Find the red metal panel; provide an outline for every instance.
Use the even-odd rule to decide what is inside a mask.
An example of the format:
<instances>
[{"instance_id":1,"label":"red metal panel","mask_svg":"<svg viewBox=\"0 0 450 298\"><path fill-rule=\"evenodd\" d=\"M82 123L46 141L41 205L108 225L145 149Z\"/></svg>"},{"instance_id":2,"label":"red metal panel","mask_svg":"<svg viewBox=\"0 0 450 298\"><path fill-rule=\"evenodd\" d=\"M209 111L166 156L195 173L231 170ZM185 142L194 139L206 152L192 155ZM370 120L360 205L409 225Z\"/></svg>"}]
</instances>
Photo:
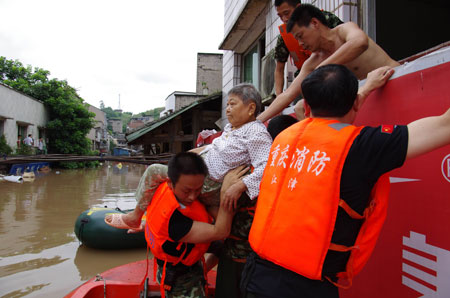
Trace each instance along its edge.
<instances>
[{"instance_id":1,"label":"red metal panel","mask_svg":"<svg viewBox=\"0 0 450 298\"><path fill-rule=\"evenodd\" d=\"M369 298L382 297L386 298L409 297L450 297L450 238L447 233L450 225L450 145L407 161L403 167L394 171L389 175L398 183L391 183L390 202L387 219L373 255L359 276L354 279L352 288L348 290L341 290L341 297L346 298L364 297ZM390 80L384 88L373 92L360 112L356 121L356 125L407 124L419 118L443 114L450 106L450 63L447 62Z\"/></svg>"}]
</instances>

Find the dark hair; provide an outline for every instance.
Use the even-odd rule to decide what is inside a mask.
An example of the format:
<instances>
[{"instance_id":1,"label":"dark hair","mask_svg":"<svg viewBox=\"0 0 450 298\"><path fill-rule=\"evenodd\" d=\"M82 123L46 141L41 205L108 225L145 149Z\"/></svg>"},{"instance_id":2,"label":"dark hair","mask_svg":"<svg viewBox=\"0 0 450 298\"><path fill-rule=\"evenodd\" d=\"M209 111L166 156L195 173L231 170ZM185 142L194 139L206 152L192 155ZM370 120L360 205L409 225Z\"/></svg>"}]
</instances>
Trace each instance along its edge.
<instances>
[{"instance_id":1,"label":"dark hair","mask_svg":"<svg viewBox=\"0 0 450 298\"><path fill-rule=\"evenodd\" d=\"M323 117L341 117L347 114L351 109L357 96L358 88L358 81L355 75L349 69L342 65L330 64L318 68L309 74L303 81L301 86L304 99L311 109L314 116Z\"/></svg>"},{"instance_id":2,"label":"dark hair","mask_svg":"<svg viewBox=\"0 0 450 298\"><path fill-rule=\"evenodd\" d=\"M208 176L208 170L203 158L196 154L191 152L182 152L177 154L171 158L168 164L168 176L174 186L178 181L181 175L201 175Z\"/></svg>"},{"instance_id":3,"label":"dark hair","mask_svg":"<svg viewBox=\"0 0 450 298\"><path fill-rule=\"evenodd\" d=\"M282 131L293 124L297 123L299 121L293 117L289 115L278 115L270 120L268 124L267 129L273 140L274 140L277 135Z\"/></svg>"},{"instance_id":4,"label":"dark hair","mask_svg":"<svg viewBox=\"0 0 450 298\"><path fill-rule=\"evenodd\" d=\"M296 23L300 27L304 26L307 27L310 23L312 18L316 18L316 19L326 26L329 26L325 16L321 10L314 6L309 4L302 4L295 9L292 14L287 24L287 31L290 32Z\"/></svg>"},{"instance_id":5,"label":"dark hair","mask_svg":"<svg viewBox=\"0 0 450 298\"><path fill-rule=\"evenodd\" d=\"M295 7L299 4L301 4L301 1L299 0L275 0L275 4L274 2L275 7L279 7L280 6L284 3L286 2L289 5L293 7Z\"/></svg>"},{"instance_id":6,"label":"dark hair","mask_svg":"<svg viewBox=\"0 0 450 298\"><path fill-rule=\"evenodd\" d=\"M255 111L255 116L256 116L260 113L261 109L261 103L262 101L261 96L257 89L251 84L247 83L242 83L233 87L228 93L228 96L232 94L237 96L242 100L244 104L248 104L250 101L255 103L256 106Z\"/></svg>"}]
</instances>

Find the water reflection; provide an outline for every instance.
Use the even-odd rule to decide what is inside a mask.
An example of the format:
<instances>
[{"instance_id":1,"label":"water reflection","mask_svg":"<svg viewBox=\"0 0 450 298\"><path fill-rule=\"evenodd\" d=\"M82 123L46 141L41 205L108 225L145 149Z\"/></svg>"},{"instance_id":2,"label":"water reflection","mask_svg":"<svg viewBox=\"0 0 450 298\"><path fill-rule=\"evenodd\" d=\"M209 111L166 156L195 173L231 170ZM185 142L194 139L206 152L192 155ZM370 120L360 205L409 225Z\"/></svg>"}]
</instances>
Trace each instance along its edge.
<instances>
[{"instance_id":1,"label":"water reflection","mask_svg":"<svg viewBox=\"0 0 450 298\"><path fill-rule=\"evenodd\" d=\"M145 248L141 248L122 250L120 253L120 258L117 257L117 251L101 251L87 247L83 246L79 246L76 252L74 263L78 270L80 279L83 280L88 280L97 274L117 266L133 261L136 261L145 258L146 250ZM95 266L92 265L94 261Z\"/></svg>"},{"instance_id":2,"label":"water reflection","mask_svg":"<svg viewBox=\"0 0 450 298\"><path fill-rule=\"evenodd\" d=\"M145 258L145 249L121 251L104 251L80 247L73 231L75 221L80 213L93 206L105 206L112 208L130 209L134 207L135 202L132 196L145 169L143 165L123 164L120 169L116 163L107 163L98 169L60 170L58 175L54 170L46 174L38 173L34 181L20 183L0 182L0 297L61 297L94 275L115 266Z\"/></svg>"}]
</instances>

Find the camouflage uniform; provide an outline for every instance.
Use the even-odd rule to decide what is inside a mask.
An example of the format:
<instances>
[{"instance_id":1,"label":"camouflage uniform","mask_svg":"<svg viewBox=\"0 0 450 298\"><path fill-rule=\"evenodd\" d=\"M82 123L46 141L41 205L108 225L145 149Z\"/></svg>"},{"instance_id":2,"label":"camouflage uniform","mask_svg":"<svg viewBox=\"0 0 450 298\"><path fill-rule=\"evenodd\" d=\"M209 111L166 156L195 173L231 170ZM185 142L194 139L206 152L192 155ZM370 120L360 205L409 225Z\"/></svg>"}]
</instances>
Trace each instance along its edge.
<instances>
[{"instance_id":1,"label":"camouflage uniform","mask_svg":"<svg viewBox=\"0 0 450 298\"><path fill-rule=\"evenodd\" d=\"M278 37L274 55L275 60L279 62L286 63L289 57L289 51L287 48L281 35L278 36ZM333 28L343 23L337 16L332 13L325 11L321 11L323 12L328 23L329 24L327 24L329 28ZM294 75L295 78L298 74L300 70L297 70Z\"/></svg>"},{"instance_id":2,"label":"camouflage uniform","mask_svg":"<svg viewBox=\"0 0 450 298\"><path fill-rule=\"evenodd\" d=\"M202 298L206 297L205 290L205 282L202 263L199 262L189 267L183 265L183 270L178 266L170 267L169 263L166 266L166 277L165 284L170 273L168 272L172 270L171 274L173 274L173 282L171 283L172 289L169 291L165 291L166 297L171 298ZM160 284L161 281L163 267L158 265L157 274L157 280Z\"/></svg>"},{"instance_id":3,"label":"camouflage uniform","mask_svg":"<svg viewBox=\"0 0 450 298\"><path fill-rule=\"evenodd\" d=\"M248 241L248 237L253 220L254 216L254 210L249 210L246 208L252 208L256 206L257 199L250 200L247 194L243 193L240 198L238 202L238 210L234 216L231 228L230 237L225 240L224 245L224 254L228 257L234 259L245 259L252 250L250 246Z\"/></svg>"},{"instance_id":4,"label":"camouflage uniform","mask_svg":"<svg viewBox=\"0 0 450 298\"><path fill-rule=\"evenodd\" d=\"M224 298L233 297L237 298L241 297L239 286L242 272L245 264L245 260L252 250L248 241L248 237L254 216L254 210L246 208L251 208L255 207L257 199L250 200L246 193L243 193L238 202L238 210L233 218L231 229L230 237L224 241L224 247L220 256L219 260L216 284L216 289L215 298Z\"/></svg>"},{"instance_id":5,"label":"camouflage uniform","mask_svg":"<svg viewBox=\"0 0 450 298\"><path fill-rule=\"evenodd\" d=\"M256 206L256 198L252 201L244 191L238 201L238 210L233 218L231 229L231 238L227 238L224 243L224 247L221 254L219 263L223 261L234 264L239 269L233 269L231 272L227 269L218 272L218 278L222 279L217 284L216 289L224 293L220 293L216 292L216 297L238 297L240 273L242 272L243 266L242 260L245 260L251 250L248 240L248 236L254 215L254 210L247 210L246 208ZM205 280L203 274L203 268L197 264L190 267L186 271L181 273L176 268L174 273L176 277L173 279L171 292L166 291L166 296L170 298L206 297L204 289ZM139 206L143 211L149 205L156 189L163 181L167 180L167 165L154 164L148 167L143 176L136 196L139 202ZM220 193L221 183L214 181L207 176L205 179L199 199L205 206L218 206L220 203ZM162 270L162 266L158 266L157 275L158 282L161 282ZM170 271L175 269L169 267L166 267L166 281ZM238 279L238 281L230 286L229 279ZM221 290L219 284L224 285ZM238 260L242 263L231 261ZM228 295L230 289L232 294Z\"/></svg>"}]
</instances>

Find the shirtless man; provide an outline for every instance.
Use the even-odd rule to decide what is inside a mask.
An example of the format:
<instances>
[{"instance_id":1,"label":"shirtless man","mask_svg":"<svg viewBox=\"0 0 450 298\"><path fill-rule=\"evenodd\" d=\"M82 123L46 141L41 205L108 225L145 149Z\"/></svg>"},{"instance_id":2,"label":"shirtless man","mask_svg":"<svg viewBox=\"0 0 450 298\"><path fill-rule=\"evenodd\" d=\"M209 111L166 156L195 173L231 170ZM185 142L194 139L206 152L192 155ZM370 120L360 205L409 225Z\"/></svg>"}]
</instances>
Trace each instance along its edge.
<instances>
[{"instance_id":1,"label":"shirtless man","mask_svg":"<svg viewBox=\"0 0 450 298\"><path fill-rule=\"evenodd\" d=\"M383 49L372 40L355 24L350 22L342 24L332 29L326 27L326 20L322 12L317 8L308 4L302 4L296 8L292 14L287 26L288 32L291 32L304 48L312 52L312 55L304 63L299 74L287 90L278 96L270 106L262 113L258 116L258 120L266 121L279 113L291 103L296 97L302 93L301 88L301 84L305 77L315 69L323 65L330 64L342 64L346 66L355 74L358 79L364 79L370 71L383 66L388 66L393 67L401 65L389 57Z\"/></svg>"}]
</instances>

